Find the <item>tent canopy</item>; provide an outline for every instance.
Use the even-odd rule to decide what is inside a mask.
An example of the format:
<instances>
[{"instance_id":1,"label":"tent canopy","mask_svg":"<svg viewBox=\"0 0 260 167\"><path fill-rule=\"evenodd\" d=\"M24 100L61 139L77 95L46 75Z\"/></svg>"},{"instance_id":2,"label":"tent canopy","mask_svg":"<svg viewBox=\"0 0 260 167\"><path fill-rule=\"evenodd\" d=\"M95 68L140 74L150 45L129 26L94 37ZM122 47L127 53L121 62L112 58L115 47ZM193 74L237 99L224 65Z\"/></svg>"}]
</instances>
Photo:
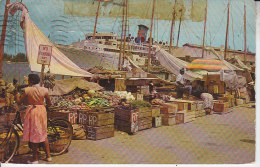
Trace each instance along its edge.
<instances>
[{"instance_id":1,"label":"tent canopy","mask_svg":"<svg viewBox=\"0 0 260 167\"><path fill-rule=\"evenodd\" d=\"M188 64L186 68L190 70L200 70L215 71L219 71L223 69L224 70L229 70L229 69L222 61L213 59L197 59L193 61L189 64Z\"/></svg>"},{"instance_id":2,"label":"tent canopy","mask_svg":"<svg viewBox=\"0 0 260 167\"><path fill-rule=\"evenodd\" d=\"M64 75L75 76L90 77L94 76L92 74L80 68L54 46L49 40L38 28L33 22L30 18L27 7L22 3L20 2L16 2L8 5L8 9L11 15L15 16L14 15L17 11L18 10L22 11L20 22L20 24L24 32L25 46L27 56L31 70L32 71L37 72L41 72L41 67L42 65L37 63L39 47L39 45L45 45L52 46L52 55L50 64L46 69L45 67L45 72L49 71L53 74Z\"/></svg>"}]
</instances>

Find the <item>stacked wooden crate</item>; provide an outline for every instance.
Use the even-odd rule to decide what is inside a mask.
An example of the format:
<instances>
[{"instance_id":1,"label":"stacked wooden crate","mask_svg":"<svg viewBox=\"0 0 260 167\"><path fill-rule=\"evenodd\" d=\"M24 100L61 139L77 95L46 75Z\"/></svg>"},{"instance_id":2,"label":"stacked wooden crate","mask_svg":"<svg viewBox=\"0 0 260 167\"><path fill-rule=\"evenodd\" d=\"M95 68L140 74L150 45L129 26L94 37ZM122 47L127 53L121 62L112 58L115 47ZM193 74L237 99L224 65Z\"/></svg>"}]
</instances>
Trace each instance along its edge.
<instances>
[{"instance_id":1,"label":"stacked wooden crate","mask_svg":"<svg viewBox=\"0 0 260 167\"><path fill-rule=\"evenodd\" d=\"M152 108L150 107L140 107L142 108L138 108L138 131L144 130L147 129L152 128Z\"/></svg>"},{"instance_id":2,"label":"stacked wooden crate","mask_svg":"<svg viewBox=\"0 0 260 167\"><path fill-rule=\"evenodd\" d=\"M152 107L152 117L153 121L152 119L153 127L158 127L162 126L162 118L160 114L160 106L159 105L155 105L153 106Z\"/></svg>"},{"instance_id":3,"label":"stacked wooden crate","mask_svg":"<svg viewBox=\"0 0 260 167\"><path fill-rule=\"evenodd\" d=\"M175 119L175 113L177 112L178 108L178 104L174 103L165 103L165 105L164 103L162 107L161 105L160 111L162 118L162 125L169 126L175 125L176 124Z\"/></svg>"},{"instance_id":4,"label":"stacked wooden crate","mask_svg":"<svg viewBox=\"0 0 260 167\"><path fill-rule=\"evenodd\" d=\"M126 132L130 134L136 134L138 131L138 111L135 109L130 109L118 107L116 108L115 109L115 123L116 129L121 131Z\"/></svg>"},{"instance_id":5,"label":"stacked wooden crate","mask_svg":"<svg viewBox=\"0 0 260 167\"><path fill-rule=\"evenodd\" d=\"M78 111L74 109L56 109L52 111L47 113L49 118L62 118L68 120L73 126L73 124L77 124L78 116Z\"/></svg>"},{"instance_id":6,"label":"stacked wooden crate","mask_svg":"<svg viewBox=\"0 0 260 167\"><path fill-rule=\"evenodd\" d=\"M112 108L99 108L101 109L96 109L86 112L79 112L79 118L78 120L79 124L83 124L86 128L86 131L87 139L92 140L98 140L106 138L113 137L114 135L114 109Z\"/></svg>"},{"instance_id":7,"label":"stacked wooden crate","mask_svg":"<svg viewBox=\"0 0 260 167\"><path fill-rule=\"evenodd\" d=\"M215 113L219 113L222 114L228 112L228 110L230 103L228 102L223 102L219 101L221 102L214 102L214 106L213 110Z\"/></svg>"},{"instance_id":8,"label":"stacked wooden crate","mask_svg":"<svg viewBox=\"0 0 260 167\"><path fill-rule=\"evenodd\" d=\"M182 111L178 111L176 114L176 124L186 123L191 122L195 120L195 111L191 111L183 110Z\"/></svg>"}]
</instances>

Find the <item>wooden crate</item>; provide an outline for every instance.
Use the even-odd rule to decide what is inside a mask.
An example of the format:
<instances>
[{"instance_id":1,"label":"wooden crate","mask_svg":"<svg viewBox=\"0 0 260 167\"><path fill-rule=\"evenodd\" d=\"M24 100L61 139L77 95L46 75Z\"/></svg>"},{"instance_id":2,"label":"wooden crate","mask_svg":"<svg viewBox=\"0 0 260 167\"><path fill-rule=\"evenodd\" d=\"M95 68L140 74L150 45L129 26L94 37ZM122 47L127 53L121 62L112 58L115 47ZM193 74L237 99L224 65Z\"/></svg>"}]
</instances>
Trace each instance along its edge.
<instances>
[{"instance_id":1,"label":"wooden crate","mask_svg":"<svg viewBox=\"0 0 260 167\"><path fill-rule=\"evenodd\" d=\"M199 101L197 102L196 103L196 109L199 111L204 109L203 106L203 101Z\"/></svg>"},{"instance_id":2,"label":"wooden crate","mask_svg":"<svg viewBox=\"0 0 260 167\"><path fill-rule=\"evenodd\" d=\"M227 111L229 107L229 102L215 102L214 105L213 111L218 113L219 112L220 113L227 112Z\"/></svg>"},{"instance_id":3,"label":"wooden crate","mask_svg":"<svg viewBox=\"0 0 260 167\"><path fill-rule=\"evenodd\" d=\"M152 123L153 127L157 128L158 127L162 126L162 117L160 116L156 116L158 117L153 117Z\"/></svg>"},{"instance_id":4,"label":"wooden crate","mask_svg":"<svg viewBox=\"0 0 260 167\"><path fill-rule=\"evenodd\" d=\"M138 113L138 119L149 117L152 117L152 107L141 107L143 108L139 108L137 109Z\"/></svg>"},{"instance_id":5,"label":"wooden crate","mask_svg":"<svg viewBox=\"0 0 260 167\"><path fill-rule=\"evenodd\" d=\"M137 133L138 129L138 114L139 116L137 109L132 109L116 108L115 111L115 125L118 130L126 132L130 134L134 134Z\"/></svg>"},{"instance_id":6,"label":"wooden crate","mask_svg":"<svg viewBox=\"0 0 260 167\"><path fill-rule=\"evenodd\" d=\"M177 112L178 110L178 104L174 103L164 103L166 104L162 104L164 105L160 107L160 113L163 114L173 114Z\"/></svg>"},{"instance_id":7,"label":"wooden crate","mask_svg":"<svg viewBox=\"0 0 260 167\"><path fill-rule=\"evenodd\" d=\"M188 103L186 102L177 102L178 106L178 111L181 111L186 110L187 112L188 108Z\"/></svg>"},{"instance_id":8,"label":"wooden crate","mask_svg":"<svg viewBox=\"0 0 260 167\"><path fill-rule=\"evenodd\" d=\"M160 106L159 105L155 105L153 106L152 107L152 117L156 117L160 116Z\"/></svg>"},{"instance_id":9,"label":"wooden crate","mask_svg":"<svg viewBox=\"0 0 260 167\"><path fill-rule=\"evenodd\" d=\"M114 125L105 125L107 126L102 126L98 127L88 126L86 127L87 139L92 140L98 140L107 138L115 136L114 135Z\"/></svg>"},{"instance_id":10,"label":"wooden crate","mask_svg":"<svg viewBox=\"0 0 260 167\"><path fill-rule=\"evenodd\" d=\"M171 126L176 124L175 115L170 115L172 116L162 116L162 125L165 126Z\"/></svg>"},{"instance_id":11,"label":"wooden crate","mask_svg":"<svg viewBox=\"0 0 260 167\"><path fill-rule=\"evenodd\" d=\"M152 117L148 117L144 118L139 118L138 121L138 131L144 130L147 129L152 128Z\"/></svg>"},{"instance_id":12,"label":"wooden crate","mask_svg":"<svg viewBox=\"0 0 260 167\"><path fill-rule=\"evenodd\" d=\"M175 120L176 118L176 124L187 123L195 120L195 111L189 112L188 112L185 110L178 112L176 114Z\"/></svg>"},{"instance_id":13,"label":"wooden crate","mask_svg":"<svg viewBox=\"0 0 260 167\"><path fill-rule=\"evenodd\" d=\"M77 110L65 110L70 112L61 112L57 111L49 112L47 113L49 118L62 118L67 120L72 124L77 124L78 116Z\"/></svg>"},{"instance_id":14,"label":"wooden crate","mask_svg":"<svg viewBox=\"0 0 260 167\"><path fill-rule=\"evenodd\" d=\"M88 111L90 112L80 111L78 113L78 124L80 124L90 126L102 126L114 124L114 120L115 114L114 112L95 112L96 110L94 111Z\"/></svg>"}]
</instances>

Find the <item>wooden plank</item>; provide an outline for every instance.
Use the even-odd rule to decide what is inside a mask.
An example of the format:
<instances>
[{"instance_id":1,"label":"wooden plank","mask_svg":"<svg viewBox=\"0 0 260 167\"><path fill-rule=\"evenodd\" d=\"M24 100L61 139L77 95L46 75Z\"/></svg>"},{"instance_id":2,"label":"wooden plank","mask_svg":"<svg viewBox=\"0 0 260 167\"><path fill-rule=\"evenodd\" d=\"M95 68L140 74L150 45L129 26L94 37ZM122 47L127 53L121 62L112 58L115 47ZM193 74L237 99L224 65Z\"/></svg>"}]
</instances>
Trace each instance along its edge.
<instances>
[{"instance_id":1,"label":"wooden plank","mask_svg":"<svg viewBox=\"0 0 260 167\"><path fill-rule=\"evenodd\" d=\"M97 133L88 132L87 137L87 139L92 140L99 140L107 138L114 137L114 131L112 131L108 132L99 134Z\"/></svg>"},{"instance_id":2,"label":"wooden plank","mask_svg":"<svg viewBox=\"0 0 260 167\"><path fill-rule=\"evenodd\" d=\"M142 118L148 117L152 117L152 112L150 111L148 112L138 113L138 117L139 119Z\"/></svg>"},{"instance_id":3,"label":"wooden plank","mask_svg":"<svg viewBox=\"0 0 260 167\"><path fill-rule=\"evenodd\" d=\"M139 131L152 128L152 122L148 124L146 124L138 125L138 131Z\"/></svg>"},{"instance_id":4,"label":"wooden plank","mask_svg":"<svg viewBox=\"0 0 260 167\"><path fill-rule=\"evenodd\" d=\"M145 118L140 119L139 117L138 122L138 126L142 125L143 124L147 124L152 123L152 117L145 117L147 118Z\"/></svg>"}]
</instances>

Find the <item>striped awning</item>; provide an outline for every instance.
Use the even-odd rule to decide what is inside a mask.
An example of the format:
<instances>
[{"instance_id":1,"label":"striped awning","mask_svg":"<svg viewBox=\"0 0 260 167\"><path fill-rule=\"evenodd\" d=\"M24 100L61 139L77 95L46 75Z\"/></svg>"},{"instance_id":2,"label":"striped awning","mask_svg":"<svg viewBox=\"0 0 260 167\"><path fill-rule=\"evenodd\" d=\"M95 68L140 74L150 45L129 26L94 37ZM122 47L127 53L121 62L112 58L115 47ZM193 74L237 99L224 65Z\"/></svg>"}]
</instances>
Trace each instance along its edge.
<instances>
[{"instance_id":1,"label":"striped awning","mask_svg":"<svg viewBox=\"0 0 260 167\"><path fill-rule=\"evenodd\" d=\"M193 61L192 61L186 68L190 70L199 70L216 71L220 71L221 69L225 70L229 70L229 69L222 61L213 59L197 59Z\"/></svg>"}]
</instances>

